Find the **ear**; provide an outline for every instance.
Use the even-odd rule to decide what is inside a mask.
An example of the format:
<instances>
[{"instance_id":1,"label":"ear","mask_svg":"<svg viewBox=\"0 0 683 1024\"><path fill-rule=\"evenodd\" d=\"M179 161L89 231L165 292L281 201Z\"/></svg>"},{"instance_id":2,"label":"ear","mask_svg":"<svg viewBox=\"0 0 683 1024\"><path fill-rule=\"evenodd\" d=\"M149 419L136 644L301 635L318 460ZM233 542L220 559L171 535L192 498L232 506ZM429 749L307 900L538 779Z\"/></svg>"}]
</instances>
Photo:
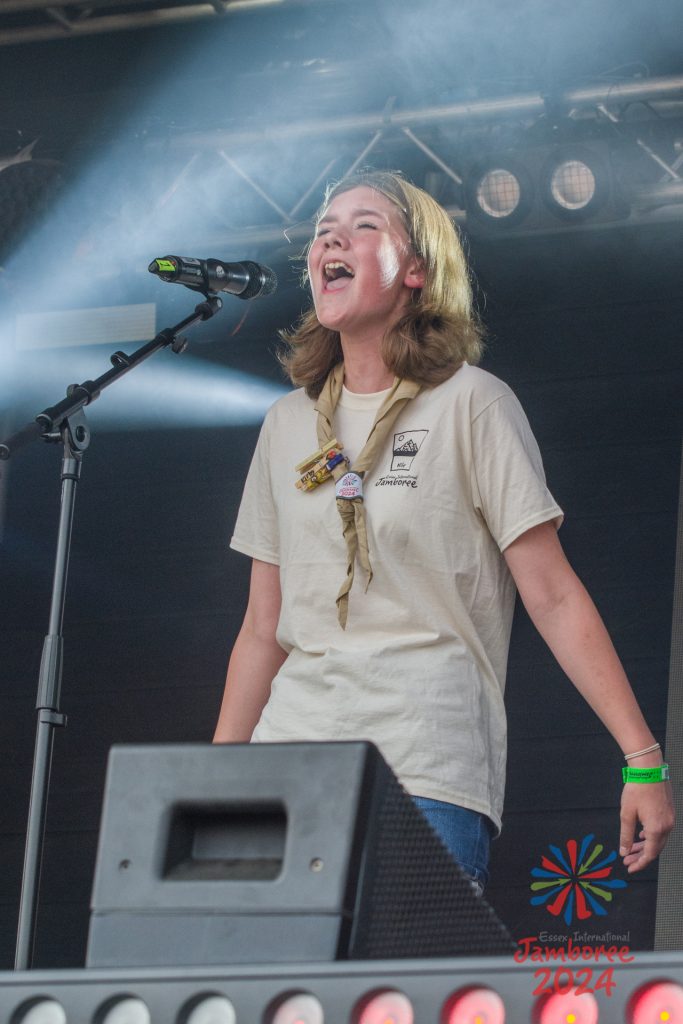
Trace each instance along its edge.
<instances>
[{"instance_id":1,"label":"ear","mask_svg":"<svg viewBox=\"0 0 683 1024\"><path fill-rule=\"evenodd\" d=\"M420 289L424 287L426 275L423 261L416 256L407 269L403 284L410 289Z\"/></svg>"}]
</instances>

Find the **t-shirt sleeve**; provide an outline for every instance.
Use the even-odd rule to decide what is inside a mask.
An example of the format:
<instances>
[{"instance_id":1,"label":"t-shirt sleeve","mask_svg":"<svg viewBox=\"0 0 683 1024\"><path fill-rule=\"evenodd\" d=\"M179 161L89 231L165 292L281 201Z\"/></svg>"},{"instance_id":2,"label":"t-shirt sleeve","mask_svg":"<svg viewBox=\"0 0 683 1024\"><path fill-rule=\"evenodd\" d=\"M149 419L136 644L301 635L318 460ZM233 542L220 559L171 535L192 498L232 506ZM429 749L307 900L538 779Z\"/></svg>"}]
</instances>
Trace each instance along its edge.
<instances>
[{"instance_id":1,"label":"t-shirt sleeve","mask_svg":"<svg viewBox=\"0 0 683 1024\"><path fill-rule=\"evenodd\" d=\"M261 431L246 480L233 535L230 542L230 547L253 558L276 565L280 564L280 548L277 512L273 496L272 478L270 470L270 420L267 416Z\"/></svg>"},{"instance_id":2,"label":"t-shirt sleeve","mask_svg":"<svg viewBox=\"0 0 683 1024\"><path fill-rule=\"evenodd\" d=\"M515 395L510 391L494 400L475 416L472 423L472 487L476 507L485 520L489 530L501 551L505 550L514 540L533 527L554 520L558 529L563 520L563 513L547 487L540 451L525 414Z\"/></svg>"}]
</instances>

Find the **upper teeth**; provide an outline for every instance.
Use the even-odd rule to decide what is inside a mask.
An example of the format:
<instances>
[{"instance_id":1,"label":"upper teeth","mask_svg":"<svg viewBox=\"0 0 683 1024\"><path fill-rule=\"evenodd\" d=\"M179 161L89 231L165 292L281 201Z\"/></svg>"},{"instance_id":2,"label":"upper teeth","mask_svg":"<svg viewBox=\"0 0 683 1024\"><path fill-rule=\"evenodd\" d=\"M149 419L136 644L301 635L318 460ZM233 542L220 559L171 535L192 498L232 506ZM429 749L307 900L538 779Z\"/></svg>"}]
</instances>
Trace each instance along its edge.
<instances>
[{"instance_id":1,"label":"upper teeth","mask_svg":"<svg viewBox=\"0 0 683 1024\"><path fill-rule=\"evenodd\" d=\"M324 268L325 275L328 275L330 271L333 271L337 269L342 269L353 275L352 269L346 264L342 261L333 261L327 263Z\"/></svg>"}]
</instances>

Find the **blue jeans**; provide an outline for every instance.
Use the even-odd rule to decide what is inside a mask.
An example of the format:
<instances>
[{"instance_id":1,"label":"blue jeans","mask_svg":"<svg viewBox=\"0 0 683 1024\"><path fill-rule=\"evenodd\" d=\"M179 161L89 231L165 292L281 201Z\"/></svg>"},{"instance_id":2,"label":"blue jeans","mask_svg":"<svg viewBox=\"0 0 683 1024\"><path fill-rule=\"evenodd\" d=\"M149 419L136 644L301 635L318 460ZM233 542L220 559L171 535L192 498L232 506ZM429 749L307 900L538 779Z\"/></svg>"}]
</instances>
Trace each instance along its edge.
<instances>
[{"instance_id":1,"label":"blue jeans","mask_svg":"<svg viewBox=\"0 0 683 1024\"><path fill-rule=\"evenodd\" d=\"M465 873L477 886L478 892L482 893L489 876L488 867L491 833L491 824L486 816L478 812L453 804L421 797L413 797L413 801Z\"/></svg>"}]
</instances>

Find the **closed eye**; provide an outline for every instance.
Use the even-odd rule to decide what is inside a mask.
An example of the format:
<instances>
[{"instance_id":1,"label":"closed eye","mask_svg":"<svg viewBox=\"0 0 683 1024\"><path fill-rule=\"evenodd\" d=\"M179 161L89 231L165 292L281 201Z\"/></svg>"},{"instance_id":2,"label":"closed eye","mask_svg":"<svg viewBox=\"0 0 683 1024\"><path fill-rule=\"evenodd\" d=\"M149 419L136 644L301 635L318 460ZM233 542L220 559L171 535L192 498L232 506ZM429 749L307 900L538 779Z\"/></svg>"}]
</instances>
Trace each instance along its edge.
<instances>
[{"instance_id":1,"label":"closed eye","mask_svg":"<svg viewBox=\"0 0 683 1024\"><path fill-rule=\"evenodd\" d=\"M357 225L357 227L362 228L370 228L374 230L378 229L377 228L377 225L373 223L367 222L362 222Z\"/></svg>"}]
</instances>

